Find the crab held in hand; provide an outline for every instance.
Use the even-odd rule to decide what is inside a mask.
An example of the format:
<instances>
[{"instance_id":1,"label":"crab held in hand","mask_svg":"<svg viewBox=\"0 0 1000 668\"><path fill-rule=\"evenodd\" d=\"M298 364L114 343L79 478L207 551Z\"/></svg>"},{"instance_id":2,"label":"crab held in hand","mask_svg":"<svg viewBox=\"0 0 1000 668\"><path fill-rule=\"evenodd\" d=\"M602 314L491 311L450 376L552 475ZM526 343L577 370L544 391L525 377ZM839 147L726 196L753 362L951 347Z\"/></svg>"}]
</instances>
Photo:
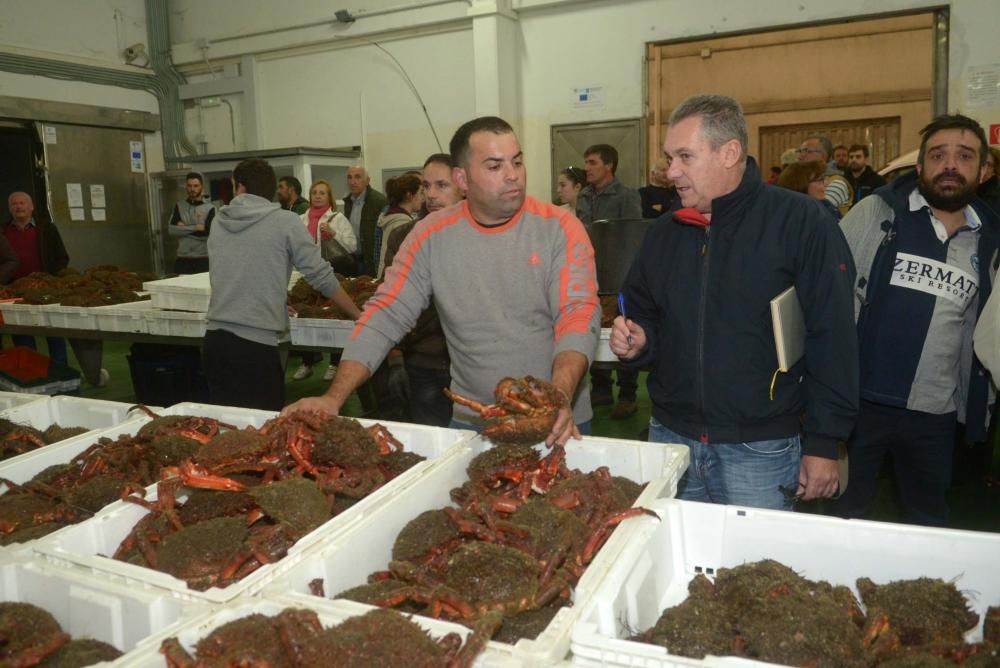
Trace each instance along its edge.
<instances>
[{"instance_id":1,"label":"crab held in hand","mask_svg":"<svg viewBox=\"0 0 1000 668\"><path fill-rule=\"evenodd\" d=\"M509 443L533 444L543 441L550 433L562 408L569 407L569 401L564 393L549 382L530 376L519 378L504 377L495 388L495 404L485 405L455 394L446 388L444 392L452 401L478 411L480 416L491 423L480 433L494 444Z\"/></svg>"}]
</instances>

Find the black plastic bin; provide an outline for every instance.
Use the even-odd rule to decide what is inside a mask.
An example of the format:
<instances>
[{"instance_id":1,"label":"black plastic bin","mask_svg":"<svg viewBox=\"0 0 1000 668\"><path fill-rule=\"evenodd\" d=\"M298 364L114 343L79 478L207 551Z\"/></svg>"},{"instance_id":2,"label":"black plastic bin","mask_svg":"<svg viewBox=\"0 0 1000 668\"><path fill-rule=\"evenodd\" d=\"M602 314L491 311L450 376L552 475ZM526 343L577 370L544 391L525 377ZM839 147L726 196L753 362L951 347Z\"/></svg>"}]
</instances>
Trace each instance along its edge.
<instances>
[{"instance_id":1,"label":"black plastic bin","mask_svg":"<svg viewBox=\"0 0 1000 668\"><path fill-rule=\"evenodd\" d=\"M208 387L202 368L200 347L134 343L127 356L132 383L137 401L144 404L164 407L187 401L204 403L208 401Z\"/></svg>"}]
</instances>

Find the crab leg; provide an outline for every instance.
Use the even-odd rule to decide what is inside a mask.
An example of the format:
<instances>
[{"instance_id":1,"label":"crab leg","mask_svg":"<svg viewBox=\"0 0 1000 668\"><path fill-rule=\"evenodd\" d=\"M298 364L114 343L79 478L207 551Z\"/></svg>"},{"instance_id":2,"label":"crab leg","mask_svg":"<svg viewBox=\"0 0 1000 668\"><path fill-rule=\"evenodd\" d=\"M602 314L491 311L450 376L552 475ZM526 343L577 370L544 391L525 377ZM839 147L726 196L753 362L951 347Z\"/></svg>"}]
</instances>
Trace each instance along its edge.
<instances>
[{"instance_id":1,"label":"crab leg","mask_svg":"<svg viewBox=\"0 0 1000 668\"><path fill-rule=\"evenodd\" d=\"M190 487L213 489L227 491L244 491L248 489L245 485L229 478L215 475L205 468L197 466L187 459L180 467L179 472L180 478L183 484Z\"/></svg>"}]
</instances>

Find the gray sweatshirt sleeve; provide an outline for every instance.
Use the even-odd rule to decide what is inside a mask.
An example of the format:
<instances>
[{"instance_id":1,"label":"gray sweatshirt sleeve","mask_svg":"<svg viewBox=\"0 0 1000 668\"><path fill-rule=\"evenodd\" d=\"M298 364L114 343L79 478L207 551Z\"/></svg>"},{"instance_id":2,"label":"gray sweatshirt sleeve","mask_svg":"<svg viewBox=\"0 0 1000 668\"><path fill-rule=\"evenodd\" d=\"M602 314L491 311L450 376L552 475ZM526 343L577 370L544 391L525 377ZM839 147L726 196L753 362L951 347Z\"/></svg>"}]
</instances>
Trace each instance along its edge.
<instances>
[{"instance_id":1,"label":"gray sweatshirt sleeve","mask_svg":"<svg viewBox=\"0 0 1000 668\"><path fill-rule=\"evenodd\" d=\"M293 266L302 273L307 282L315 289L328 298L332 297L340 287L335 275L329 263L322 258L320 248L310 236L306 228L299 222L287 223L288 231L288 248L289 256Z\"/></svg>"},{"instance_id":2,"label":"gray sweatshirt sleeve","mask_svg":"<svg viewBox=\"0 0 1000 668\"><path fill-rule=\"evenodd\" d=\"M342 358L365 364L372 371L379 366L391 347L398 343L416 324L418 318L429 305L432 293L429 253L423 247L412 251L413 247L404 245L397 255L392 266L386 268L385 279L371 299L366 303L364 311L355 328L350 341L344 350ZM411 234L421 229L420 222Z\"/></svg>"}]
</instances>

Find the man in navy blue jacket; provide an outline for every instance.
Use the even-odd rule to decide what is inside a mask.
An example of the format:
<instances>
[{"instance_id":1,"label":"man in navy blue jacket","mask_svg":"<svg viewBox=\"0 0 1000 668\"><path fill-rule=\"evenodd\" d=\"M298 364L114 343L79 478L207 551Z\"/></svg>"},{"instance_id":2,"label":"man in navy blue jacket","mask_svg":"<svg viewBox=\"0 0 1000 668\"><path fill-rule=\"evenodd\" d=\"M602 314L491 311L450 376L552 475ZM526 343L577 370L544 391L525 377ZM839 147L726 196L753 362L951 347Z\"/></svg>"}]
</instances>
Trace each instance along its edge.
<instances>
[{"instance_id":1,"label":"man in navy blue jacket","mask_svg":"<svg viewBox=\"0 0 1000 668\"><path fill-rule=\"evenodd\" d=\"M989 295L999 242L1000 222L995 211L976 195L989 151L984 131L975 120L957 114L938 117L923 130L916 171L901 177L859 202L840 223L857 265L857 313L860 362L860 409L856 428L849 442L849 486L834 508L843 517L864 516L876 491L877 478L885 454L891 451L901 505L908 521L935 526L946 525L948 510L945 496L951 481L952 458L957 423L964 423L967 442L985 441L989 415L989 376L971 350L974 327Z\"/></svg>"},{"instance_id":2,"label":"man in navy blue jacket","mask_svg":"<svg viewBox=\"0 0 1000 668\"><path fill-rule=\"evenodd\" d=\"M621 360L652 367L648 382L652 407L650 441L689 444L692 460L678 491L677 498L780 509L792 508L796 498L810 499L833 496L838 488L837 441L847 439L855 420L858 398L858 360L852 308L854 271L849 249L837 225L815 199L762 183L756 163L747 156L747 129L738 101L719 95L702 95L686 99L672 113L664 147L671 160L669 173L684 207L652 225L622 287L627 318L616 318L609 345ZM793 285L805 315L805 355L786 373L779 374L769 301Z\"/></svg>"}]
</instances>

